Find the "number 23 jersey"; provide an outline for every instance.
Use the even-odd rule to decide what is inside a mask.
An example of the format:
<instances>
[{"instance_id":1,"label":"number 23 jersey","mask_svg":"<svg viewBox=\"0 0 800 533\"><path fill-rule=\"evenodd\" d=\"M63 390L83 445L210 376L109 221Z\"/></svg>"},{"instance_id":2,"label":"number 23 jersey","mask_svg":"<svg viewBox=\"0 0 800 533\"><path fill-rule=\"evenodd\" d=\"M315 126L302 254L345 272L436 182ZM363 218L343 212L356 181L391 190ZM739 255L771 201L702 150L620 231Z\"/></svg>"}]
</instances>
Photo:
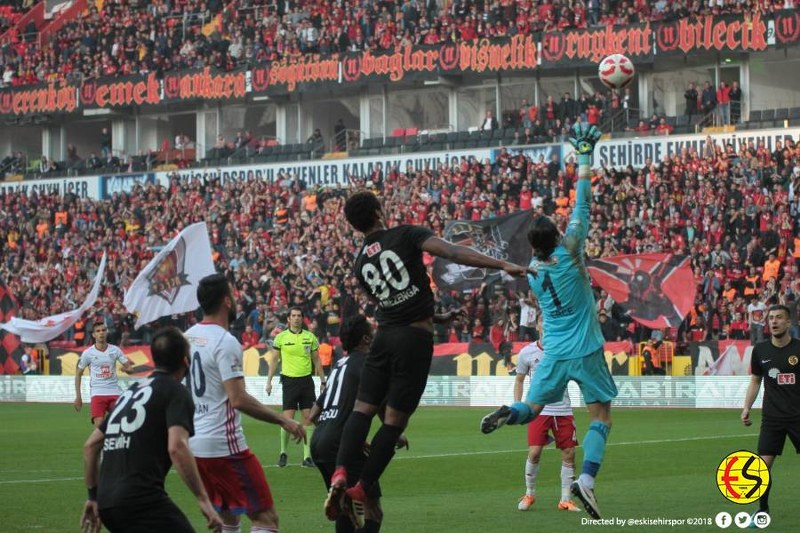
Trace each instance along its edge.
<instances>
[{"instance_id":1,"label":"number 23 jersey","mask_svg":"<svg viewBox=\"0 0 800 533\"><path fill-rule=\"evenodd\" d=\"M224 387L224 382L231 379L243 378L243 355L241 346L234 336L219 325L199 323L185 332L191 347L191 363L188 384L195 406L194 422L195 434L190 440L190 446L195 456L205 458L224 457L238 454L248 449L242 428L240 413L231 406Z\"/></svg>"},{"instance_id":2,"label":"number 23 jersey","mask_svg":"<svg viewBox=\"0 0 800 533\"><path fill-rule=\"evenodd\" d=\"M404 225L373 233L367 236L355 263L355 274L360 283L379 304L376 316L379 326L405 326L417 321L428 319L434 315L434 300L429 280L422 257L422 244L434 235L431 230L418 226Z\"/></svg>"},{"instance_id":3,"label":"number 23 jersey","mask_svg":"<svg viewBox=\"0 0 800 533\"><path fill-rule=\"evenodd\" d=\"M170 427L177 426L183 427L191 435L193 431L193 405L189 393L178 381L166 374L154 372L150 377L134 384L122 394L112 412L102 423L99 429L104 433L103 458L99 473L98 504L100 509L122 506L135 506L158 501L166 496L164 480L172 464L168 451L168 432Z\"/></svg>"}]
</instances>

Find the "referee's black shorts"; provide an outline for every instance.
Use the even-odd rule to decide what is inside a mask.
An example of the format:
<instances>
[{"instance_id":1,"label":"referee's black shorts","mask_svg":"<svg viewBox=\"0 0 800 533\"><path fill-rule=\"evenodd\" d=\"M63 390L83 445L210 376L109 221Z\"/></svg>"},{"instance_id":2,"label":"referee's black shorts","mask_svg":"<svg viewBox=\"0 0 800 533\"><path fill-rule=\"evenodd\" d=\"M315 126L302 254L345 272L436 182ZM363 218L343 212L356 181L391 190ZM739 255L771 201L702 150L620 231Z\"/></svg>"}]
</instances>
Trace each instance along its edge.
<instances>
[{"instance_id":1,"label":"referee's black shorts","mask_svg":"<svg viewBox=\"0 0 800 533\"><path fill-rule=\"evenodd\" d=\"M362 371L358 399L372 405L380 405L386 400L388 406L405 413L411 414L416 410L426 386L433 355L433 333L417 327L407 326L395 326L391 327L379 327Z\"/></svg>"},{"instance_id":2,"label":"referee's black shorts","mask_svg":"<svg viewBox=\"0 0 800 533\"><path fill-rule=\"evenodd\" d=\"M281 375L281 379L283 395L283 410L295 410L310 409L316 400L314 383L311 375L300 377L290 377Z\"/></svg>"},{"instance_id":3,"label":"referee's black shorts","mask_svg":"<svg viewBox=\"0 0 800 533\"><path fill-rule=\"evenodd\" d=\"M788 436L795 448L796 453L800 454L800 420L778 420L762 416L758 445L758 453L762 456L774 456L781 455L783 450L786 438Z\"/></svg>"},{"instance_id":4,"label":"referee's black shorts","mask_svg":"<svg viewBox=\"0 0 800 533\"><path fill-rule=\"evenodd\" d=\"M157 532L194 533L194 529L185 515L169 498L164 498L158 502L134 507L116 507L101 509L99 512L102 523L111 533L148 533Z\"/></svg>"}]
</instances>

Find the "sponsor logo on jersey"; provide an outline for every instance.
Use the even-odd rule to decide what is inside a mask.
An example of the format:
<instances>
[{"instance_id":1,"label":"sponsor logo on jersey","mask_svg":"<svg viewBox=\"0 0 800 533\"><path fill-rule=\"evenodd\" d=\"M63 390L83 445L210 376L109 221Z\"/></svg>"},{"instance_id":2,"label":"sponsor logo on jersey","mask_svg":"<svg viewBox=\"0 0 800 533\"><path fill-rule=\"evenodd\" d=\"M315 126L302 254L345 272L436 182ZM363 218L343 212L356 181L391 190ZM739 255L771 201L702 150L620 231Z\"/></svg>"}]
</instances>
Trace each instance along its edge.
<instances>
[{"instance_id":1,"label":"sponsor logo on jersey","mask_svg":"<svg viewBox=\"0 0 800 533\"><path fill-rule=\"evenodd\" d=\"M107 364L104 364L100 366L98 371L96 375L99 378L108 378L112 377L112 373L111 366Z\"/></svg>"},{"instance_id":2,"label":"sponsor logo on jersey","mask_svg":"<svg viewBox=\"0 0 800 533\"><path fill-rule=\"evenodd\" d=\"M184 267L186 252L186 245L185 240L181 238L173 250L161 259L159 263L152 271L147 278L149 285L149 296L155 295L161 297L171 305L173 304L181 288L190 284Z\"/></svg>"},{"instance_id":3,"label":"sponsor logo on jersey","mask_svg":"<svg viewBox=\"0 0 800 533\"><path fill-rule=\"evenodd\" d=\"M792 385L796 384L796 375L793 373L779 373L777 376L777 381L778 385Z\"/></svg>"},{"instance_id":4,"label":"sponsor logo on jersey","mask_svg":"<svg viewBox=\"0 0 800 533\"><path fill-rule=\"evenodd\" d=\"M376 242L374 243L369 245L365 250L366 255L371 258L382 250L380 242Z\"/></svg>"},{"instance_id":5,"label":"sponsor logo on jersey","mask_svg":"<svg viewBox=\"0 0 800 533\"><path fill-rule=\"evenodd\" d=\"M191 337L187 337L187 339L191 345L195 345L201 347L206 346L208 343L208 339L203 337L199 337L189 336Z\"/></svg>"}]
</instances>

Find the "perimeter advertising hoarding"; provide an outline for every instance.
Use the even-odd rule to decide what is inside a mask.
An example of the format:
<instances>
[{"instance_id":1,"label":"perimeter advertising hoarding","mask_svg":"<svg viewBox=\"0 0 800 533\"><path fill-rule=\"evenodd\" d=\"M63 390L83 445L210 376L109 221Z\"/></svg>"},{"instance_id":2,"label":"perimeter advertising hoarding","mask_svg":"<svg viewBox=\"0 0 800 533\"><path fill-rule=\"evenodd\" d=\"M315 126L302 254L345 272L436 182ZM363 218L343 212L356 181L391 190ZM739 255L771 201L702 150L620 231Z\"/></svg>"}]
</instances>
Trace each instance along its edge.
<instances>
[{"instance_id":1,"label":"perimeter advertising hoarding","mask_svg":"<svg viewBox=\"0 0 800 533\"><path fill-rule=\"evenodd\" d=\"M740 147L751 142L757 147L761 142L772 152L777 141L796 139L800 133L800 128L774 129L730 132L726 133L654 136L601 140L596 146L594 156L594 164L596 168L604 167L623 168L628 166L639 167L645 166L649 159L659 164L665 157L680 153L684 148L696 150L700 154L704 148L708 136L718 145L732 144L737 152ZM564 161L568 162L574 159L574 149L567 143L563 143Z\"/></svg>"},{"instance_id":2,"label":"perimeter advertising hoarding","mask_svg":"<svg viewBox=\"0 0 800 533\"><path fill-rule=\"evenodd\" d=\"M626 377L616 376L615 380L620 394L612 404L617 407L658 408L717 408L740 409L750 380L748 376ZM495 407L513 400L513 377L478 377L430 376L420 405L427 406ZM1 376L0 381L0 402L25 402L70 403L74 400L74 378L67 376ZM277 405L281 396L280 385L276 379L271 396L265 394L266 377L245 377L247 390L261 402L270 405ZM584 405L577 385L570 382L569 393L573 407L579 408ZM88 402L88 380L83 380L82 396ZM761 408L762 397L760 393L753 407ZM123 378L121 382L124 387L130 382Z\"/></svg>"},{"instance_id":3,"label":"perimeter advertising hoarding","mask_svg":"<svg viewBox=\"0 0 800 533\"><path fill-rule=\"evenodd\" d=\"M304 181L310 187L342 187L349 186L352 178L367 179L376 170L381 170L385 174L392 168L396 167L403 171L409 168L419 171L427 168L436 169L445 164L457 165L462 157L475 158L480 161L490 158L491 152L490 148L442 152L431 152L400 154L390 154L371 157L293 162L271 163L231 167L189 169L160 172L155 173L155 180L162 185L167 186L171 177L206 180L218 179L223 182L245 180L264 180L272 182L281 177L291 179L293 175Z\"/></svg>"},{"instance_id":4,"label":"perimeter advertising hoarding","mask_svg":"<svg viewBox=\"0 0 800 533\"><path fill-rule=\"evenodd\" d=\"M87 198L98 199L100 192L99 187L100 179L96 176L90 177L61 178L29 180L10 182L0 182L0 194L12 192L18 192L27 196L47 194L55 194L60 195L73 194L80 198Z\"/></svg>"}]
</instances>

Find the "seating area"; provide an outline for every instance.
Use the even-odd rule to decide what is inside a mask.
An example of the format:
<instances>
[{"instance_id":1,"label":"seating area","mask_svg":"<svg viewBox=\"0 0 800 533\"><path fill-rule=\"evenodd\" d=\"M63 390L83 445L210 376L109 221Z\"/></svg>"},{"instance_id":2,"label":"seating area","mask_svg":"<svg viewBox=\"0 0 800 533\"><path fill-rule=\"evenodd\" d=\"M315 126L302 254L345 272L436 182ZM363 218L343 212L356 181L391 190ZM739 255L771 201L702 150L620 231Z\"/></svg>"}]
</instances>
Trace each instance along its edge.
<instances>
[{"instance_id":1,"label":"seating area","mask_svg":"<svg viewBox=\"0 0 800 533\"><path fill-rule=\"evenodd\" d=\"M201 161L195 161L194 150L167 150L149 151L140 155L103 158L98 157L51 163L49 167L42 166L41 156L12 153L0 162L0 174L17 176L22 175L24 179L88 175L104 175L120 173L152 171L164 163L186 168L307 161L322 158L325 154L311 143L280 144L273 137L260 140L252 139L236 148L235 142L225 146L222 152L211 149ZM492 130L452 131L429 131L416 128L396 128L388 138L374 137L363 139L360 146L350 149L346 155L352 157L363 157L407 153L445 151L518 146L566 141L562 134L557 136L535 135L522 126L493 129ZM629 119L627 131L611 132L612 139L664 134L651 125L664 119L673 135L694 133L702 130L700 115L655 116L648 120ZM800 107L750 111L750 120L735 125L736 129L742 131L773 128L800 127ZM647 127L644 131L637 129L641 122ZM600 125L607 132L607 125Z\"/></svg>"},{"instance_id":2,"label":"seating area","mask_svg":"<svg viewBox=\"0 0 800 533\"><path fill-rule=\"evenodd\" d=\"M86 10L70 20L60 19L53 28L26 25L22 28L12 27L18 16L35 4L24 0L4 0L0 23L12 28L2 35L8 45L0 56L0 68L5 86L24 86L45 81L78 80L95 77L154 72L211 66L226 70L258 62L294 59L307 54L329 55L362 50L381 51L422 44L426 45L590 27L621 26L648 21L672 20L696 15L772 11L783 7L784 2L685 2L673 0L654 2L596 2L565 0L528 0L517 2L479 2L434 0L414 3L391 0L378 3L299 0L291 3L268 0L210 0L206 2L153 0L148 2L116 0L88 1Z\"/></svg>"},{"instance_id":3,"label":"seating area","mask_svg":"<svg viewBox=\"0 0 800 533\"><path fill-rule=\"evenodd\" d=\"M36 318L72 309L90 287L93 270L105 250L109 255L108 278L92 317L104 318L115 338L147 338L121 306L124 287L153 256L156 247L172 238L179 227L198 220L207 220L218 268L234 279L239 308L233 330L240 333L248 323L264 341L291 304L300 302L320 338L335 336L340 321L326 318L347 316L359 308L370 315L376 308L348 273L358 239L341 215L345 198L353 188L372 186L382 197L387 218L393 224L424 224L440 235L448 220L479 220L528 209L552 215L560 226L567 222L574 169L565 171L521 154L504 153L489 165L467 160L446 168L374 173L368 182L356 179L349 187L317 189L289 176L291 182L192 180L173 175L166 186L151 184L102 201L48 193L28 197L17 191L0 194L0 206L7 215L0 220L0 274L21 304L21 317ZM800 287L796 266L800 263L800 195L789 196L789 185L800 188L800 145L788 140L782 147L709 145L701 151L692 147L648 168L597 171L594 204L585 253L592 258L624 254L660 252L690 255L698 289L697 304L680 328L666 333L669 340L747 338L747 304L755 299L768 305L778 299L796 305ZM441 309L465 307L470 317L457 329L437 328L437 341L519 340L520 296L499 286L467 293L436 290ZM637 330L613 302L601 295L597 308L607 310L612 325L602 330L609 341L649 333ZM181 319L187 326L193 317L185 315ZM72 340L70 331L60 340Z\"/></svg>"}]
</instances>

